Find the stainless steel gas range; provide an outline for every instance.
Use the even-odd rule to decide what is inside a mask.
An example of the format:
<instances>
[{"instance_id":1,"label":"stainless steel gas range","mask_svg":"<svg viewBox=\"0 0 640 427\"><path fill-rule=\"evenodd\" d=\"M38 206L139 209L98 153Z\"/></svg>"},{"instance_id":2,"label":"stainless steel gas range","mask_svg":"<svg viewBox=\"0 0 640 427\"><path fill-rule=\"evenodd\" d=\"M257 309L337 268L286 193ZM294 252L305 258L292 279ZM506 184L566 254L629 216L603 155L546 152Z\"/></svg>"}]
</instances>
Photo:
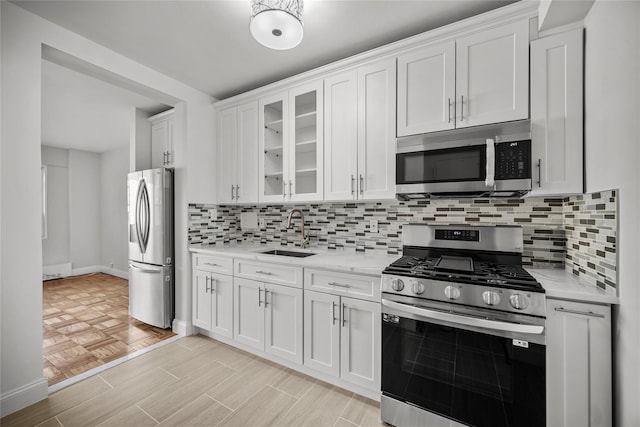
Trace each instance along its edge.
<instances>
[{"instance_id":1,"label":"stainless steel gas range","mask_svg":"<svg viewBox=\"0 0 640 427\"><path fill-rule=\"evenodd\" d=\"M517 426L545 426L545 293L540 284L522 268L523 234L520 226L479 226L408 224L403 227L403 256L385 269L382 276L382 387L381 409L383 421L396 426L431 426L466 425L482 427Z\"/></svg>"}]
</instances>

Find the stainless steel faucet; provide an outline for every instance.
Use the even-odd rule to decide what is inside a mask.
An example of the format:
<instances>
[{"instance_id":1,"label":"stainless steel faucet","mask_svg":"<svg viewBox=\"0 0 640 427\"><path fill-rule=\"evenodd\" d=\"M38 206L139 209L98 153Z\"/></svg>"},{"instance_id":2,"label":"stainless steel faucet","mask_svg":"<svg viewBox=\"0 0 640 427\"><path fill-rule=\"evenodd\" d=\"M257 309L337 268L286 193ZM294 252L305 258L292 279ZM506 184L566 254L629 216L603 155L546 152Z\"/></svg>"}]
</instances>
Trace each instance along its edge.
<instances>
[{"instance_id":1,"label":"stainless steel faucet","mask_svg":"<svg viewBox=\"0 0 640 427\"><path fill-rule=\"evenodd\" d=\"M309 236L305 235L304 224L304 217L303 212L299 209L292 209L288 216L287 220L286 229L290 229L293 228L292 223L293 214L298 213L301 219L301 247L304 248L309 244Z\"/></svg>"}]
</instances>

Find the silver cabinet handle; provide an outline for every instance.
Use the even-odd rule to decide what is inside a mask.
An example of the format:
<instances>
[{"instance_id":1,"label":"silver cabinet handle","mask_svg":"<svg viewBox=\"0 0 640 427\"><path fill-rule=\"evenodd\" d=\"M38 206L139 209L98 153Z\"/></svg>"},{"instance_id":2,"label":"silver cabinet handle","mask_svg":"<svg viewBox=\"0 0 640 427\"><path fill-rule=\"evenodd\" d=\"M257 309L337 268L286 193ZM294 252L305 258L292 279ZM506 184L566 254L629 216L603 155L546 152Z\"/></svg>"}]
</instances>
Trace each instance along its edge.
<instances>
[{"instance_id":1,"label":"silver cabinet handle","mask_svg":"<svg viewBox=\"0 0 640 427\"><path fill-rule=\"evenodd\" d=\"M167 152L167 165L170 165L172 161L171 155L172 157L172 152L168 151Z\"/></svg>"},{"instance_id":2,"label":"silver cabinet handle","mask_svg":"<svg viewBox=\"0 0 640 427\"><path fill-rule=\"evenodd\" d=\"M464 98L465 97L461 96L461 116L460 118L461 122L464 121L463 109L464 107Z\"/></svg>"},{"instance_id":3,"label":"silver cabinet handle","mask_svg":"<svg viewBox=\"0 0 640 427\"><path fill-rule=\"evenodd\" d=\"M270 291L265 287L264 292L265 296L264 297L264 307L266 308L268 305L268 301L267 296ZM272 296L272 300L273 302L273 298ZM272 293L273 295L273 292Z\"/></svg>"},{"instance_id":4,"label":"silver cabinet handle","mask_svg":"<svg viewBox=\"0 0 640 427\"><path fill-rule=\"evenodd\" d=\"M238 200L240 196L239 195L239 187L240 189L239 185L236 185L236 200Z\"/></svg>"},{"instance_id":5,"label":"silver cabinet handle","mask_svg":"<svg viewBox=\"0 0 640 427\"><path fill-rule=\"evenodd\" d=\"M259 307L261 306L262 302L261 298L262 288L260 287L257 289L259 290L258 297Z\"/></svg>"},{"instance_id":6,"label":"silver cabinet handle","mask_svg":"<svg viewBox=\"0 0 640 427\"><path fill-rule=\"evenodd\" d=\"M451 98L448 98L448 123L451 123Z\"/></svg>"},{"instance_id":7,"label":"silver cabinet handle","mask_svg":"<svg viewBox=\"0 0 640 427\"><path fill-rule=\"evenodd\" d=\"M205 293L209 293L210 288L209 287L209 283L210 277L208 276L207 275L205 279L206 283Z\"/></svg>"},{"instance_id":8,"label":"silver cabinet handle","mask_svg":"<svg viewBox=\"0 0 640 427\"><path fill-rule=\"evenodd\" d=\"M537 182L539 189L541 186L541 159L538 159L537 165L538 171L538 178Z\"/></svg>"},{"instance_id":9,"label":"silver cabinet handle","mask_svg":"<svg viewBox=\"0 0 640 427\"><path fill-rule=\"evenodd\" d=\"M211 284L210 291L212 294L216 292L216 290L213 285L216 281L217 280L212 277L210 278Z\"/></svg>"},{"instance_id":10,"label":"silver cabinet handle","mask_svg":"<svg viewBox=\"0 0 640 427\"><path fill-rule=\"evenodd\" d=\"M235 199L234 192L234 186L232 183L231 188L231 200L233 201Z\"/></svg>"},{"instance_id":11,"label":"silver cabinet handle","mask_svg":"<svg viewBox=\"0 0 640 427\"><path fill-rule=\"evenodd\" d=\"M163 165L166 165L167 163L167 153L165 150L163 153Z\"/></svg>"},{"instance_id":12,"label":"silver cabinet handle","mask_svg":"<svg viewBox=\"0 0 640 427\"><path fill-rule=\"evenodd\" d=\"M289 180L289 198L293 197L292 196L292 182L293 181Z\"/></svg>"},{"instance_id":13,"label":"silver cabinet handle","mask_svg":"<svg viewBox=\"0 0 640 427\"><path fill-rule=\"evenodd\" d=\"M332 286L336 286L346 288L350 288L350 285L348 284L343 284L336 282L329 282L328 284Z\"/></svg>"},{"instance_id":14,"label":"silver cabinet handle","mask_svg":"<svg viewBox=\"0 0 640 427\"><path fill-rule=\"evenodd\" d=\"M355 193L355 178L353 174L351 174L351 194L354 195Z\"/></svg>"},{"instance_id":15,"label":"silver cabinet handle","mask_svg":"<svg viewBox=\"0 0 640 427\"><path fill-rule=\"evenodd\" d=\"M342 326L344 327L346 323L346 310L347 306L344 304L342 304Z\"/></svg>"},{"instance_id":16,"label":"silver cabinet handle","mask_svg":"<svg viewBox=\"0 0 640 427\"><path fill-rule=\"evenodd\" d=\"M363 195L364 189L364 179L362 174L360 174L359 176L360 186L360 190L359 188L360 195Z\"/></svg>"},{"instance_id":17,"label":"silver cabinet handle","mask_svg":"<svg viewBox=\"0 0 640 427\"><path fill-rule=\"evenodd\" d=\"M283 198L286 198L286 188L287 184L286 181L283 180Z\"/></svg>"},{"instance_id":18,"label":"silver cabinet handle","mask_svg":"<svg viewBox=\"0 0 640 427\"><path fill-rule=\"evenodd\" d=\"M600 318L605 318L605 316L601 314L592 312L591 311L587 312L583 311L568 309L566 309L562 307L557 307L553 309L558 312L563 312L573 314L581 315Z\"/></svg>"},{"instance_id":19,"label":"silver cabinet handle","mask_svg":"<svg viewBox=\"0 0 640 427\"><path fill-rule=\"evenodd\" d=\"M259 270L255 272L258 274L271 275L274 273L266 271L261 271Z\"/></svg>"},{"instance_id":20,"label":"silver cabinet handle","mask_svg":"<svg viewBox=\"0 0 640 427\"><path fill-rule=\"evenodd\" d=\"M211 266L219 266L219 264L207 262L204 262L203 264Z\"/></svg>"},{"instance_id":21,"label":"silver cabinet handle","mask_svg":"<svg viewBox=\"0 0 640 427\"><path fill-rule=\"evenodd\" d=\"M332 301L332 324L335 325L336 320L338 320L335 316L335 310L337 303L336 305L335 301Z\"/></svg>"}]
</instances>

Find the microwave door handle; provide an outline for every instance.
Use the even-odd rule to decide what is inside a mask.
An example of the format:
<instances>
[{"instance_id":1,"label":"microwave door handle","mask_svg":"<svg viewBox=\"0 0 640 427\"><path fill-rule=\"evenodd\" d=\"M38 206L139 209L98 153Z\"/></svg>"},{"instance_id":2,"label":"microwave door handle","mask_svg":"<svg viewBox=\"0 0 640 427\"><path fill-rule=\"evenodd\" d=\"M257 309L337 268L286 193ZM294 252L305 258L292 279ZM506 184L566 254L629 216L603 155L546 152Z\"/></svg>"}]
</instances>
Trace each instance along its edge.
<instances>
[{"instance_id":1,"label":"microwave door handle","mask_svg":"<svg viewBox=\"0 0 640 427\"><path fill-rule=\"evenodd\" d=\"M382 298L382 305L400 312L406 312L422 318L438 320L450 323L500 331L528 334L542 334L544 330L544 326L536 325L531 325L484 319L446 312L440 312L388 300Z\"/></svg>"},{"instance_id":2,"label":"microwave door handle","mask_svg":"<svg viewBox=\"0 0 640 427\"><path fill-rule=\"evenodd\" d=\"M488 138L486 140L486 174L485 185L488 187L493 187L495 183L495 144L494 139Z\"/></svg>"}]
</instances>

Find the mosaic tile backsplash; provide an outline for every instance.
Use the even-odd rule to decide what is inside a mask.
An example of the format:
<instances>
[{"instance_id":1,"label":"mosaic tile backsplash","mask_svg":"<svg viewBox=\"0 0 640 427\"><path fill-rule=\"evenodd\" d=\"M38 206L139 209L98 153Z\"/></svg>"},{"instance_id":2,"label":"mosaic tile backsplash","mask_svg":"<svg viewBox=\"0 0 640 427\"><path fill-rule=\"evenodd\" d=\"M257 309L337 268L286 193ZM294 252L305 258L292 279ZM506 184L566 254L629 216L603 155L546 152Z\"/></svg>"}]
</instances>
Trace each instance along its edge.
<instances>
[{"instance_id":1,"label":"mosaic tile backsplash","mask_svg":"<svg viewBox=\"0 0 640 427\"><path fill-rule=\"evenodd\" d=\"M409 222L464 224L518 224L522 226L524 241L523 264L529 266L565 268L575 274L582 276L595 285L616 291L616 191L609 191L560 199L479 199L372 202L252 206L190 204L189 209L189 244L214 244L234 242L252 242L291 247L299 246L300 238L299 218L295 217L293 229L285 229L287 215L291 209L300 208L305 214L305 229L309 232L311 245L330 249L351 248L357 251L383 251L389 254L401 254L402 224ZM240 216L241 212L256 212L259 219L264 220L264 227L256 231L241 231ZM373 233L368 225L373 218L378 221L379 233Z\"/></svg>"},{"instance_id":2,"label":"mosaic tile backsplash","mask_svg":"<svg viewBox=\"0 0 640 427\"><path fill-rule=\"evenodd\" d=\"M617 206L616 190L574 196L566 200L564 206L564 224L566 241L565 269L579 276L590 283L615 294L617 286Z\"/></svg>"}]
</instances>

